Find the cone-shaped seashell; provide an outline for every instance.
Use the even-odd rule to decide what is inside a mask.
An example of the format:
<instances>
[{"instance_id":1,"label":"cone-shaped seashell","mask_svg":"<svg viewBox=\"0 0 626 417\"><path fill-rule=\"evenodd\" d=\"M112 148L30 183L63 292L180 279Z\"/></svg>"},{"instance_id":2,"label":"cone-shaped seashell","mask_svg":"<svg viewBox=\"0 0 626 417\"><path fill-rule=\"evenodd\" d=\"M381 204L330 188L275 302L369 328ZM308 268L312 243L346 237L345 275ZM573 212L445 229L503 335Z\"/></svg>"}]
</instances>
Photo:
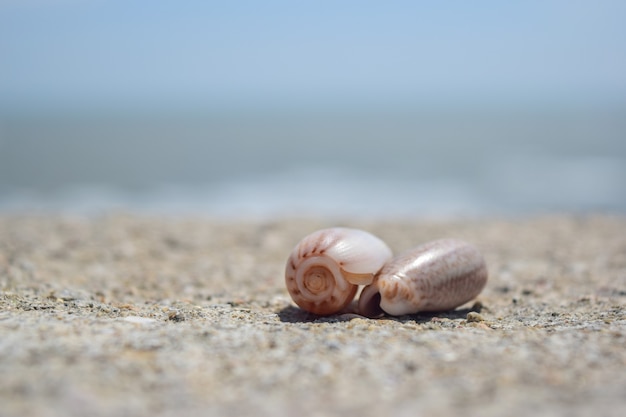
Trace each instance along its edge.
<instances>
[{"instance_id":1,"label":"cone-shaped seashell","mask_svg":"<svg viewBox=\"0 0 626 417\"><path fill-rule=\"evenodd\" d=\"M359 299L359 313L368 317L380 317L385 313L393 315L413 314L419 312L445 311L453 309L476 297L483 289L487 281L487 269L483 257L476 248L463 241L452 239L443 239L427 243L398 256L385 265L372 284L364 288Z\"/></svg>"},{"instance_id":2,"label":"cone-shaped seashell","mask_svg":"<svg viewBox=\"0 0 626 417\"><path fill-rule=\"evenodd\" d=\"M287 289L298 306L307 311L320 315L327 315L335 313L346 307L354 297L359 285L371 284L375 275L392 256L392 252L384 242L372 234L361 230L345 228L330 228L317 231L303 238L293 250L286 264L285 277Z\"/></svg>"}]
</instances>

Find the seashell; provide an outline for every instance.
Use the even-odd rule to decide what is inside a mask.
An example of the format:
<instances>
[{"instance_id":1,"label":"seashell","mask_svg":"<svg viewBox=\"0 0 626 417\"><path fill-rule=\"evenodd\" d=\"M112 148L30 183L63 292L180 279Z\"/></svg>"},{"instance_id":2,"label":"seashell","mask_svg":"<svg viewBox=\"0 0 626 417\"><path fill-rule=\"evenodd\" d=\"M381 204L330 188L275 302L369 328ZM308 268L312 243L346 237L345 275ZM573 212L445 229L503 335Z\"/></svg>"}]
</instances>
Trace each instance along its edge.
<instances>
[{"instance_id":1,"label":"seashell","mask_svg":"<svg viewBox=\"0 0 626 417\"><path fill-rule=\"evenodd\" d=\"M400 315L427 312L452 310L477 296L483 289L487 281L487 270L483 255L473 246L457 239L441 239L421 245L396 257L384 266L371 285L364 288L359 299L359 313L368 317L379 317L386 313L390 315Z\"/></svg>"},{"instance_id":2,"label":"seashell","mask_svg":"<svg viewBox=\"0 0 626 417\"><path fill-rule=\"evenodd\" d=\"M303 238L293 250L286 264L285 275L286 286L292 298L301 309L320 315L327 315L335 313L343 309L353 300L359 285L366 285L372 283L375 276L392 257L391 249L376 236L362 230L346 228L330 228L317 231Z\"/></svg>"}]
</instances>

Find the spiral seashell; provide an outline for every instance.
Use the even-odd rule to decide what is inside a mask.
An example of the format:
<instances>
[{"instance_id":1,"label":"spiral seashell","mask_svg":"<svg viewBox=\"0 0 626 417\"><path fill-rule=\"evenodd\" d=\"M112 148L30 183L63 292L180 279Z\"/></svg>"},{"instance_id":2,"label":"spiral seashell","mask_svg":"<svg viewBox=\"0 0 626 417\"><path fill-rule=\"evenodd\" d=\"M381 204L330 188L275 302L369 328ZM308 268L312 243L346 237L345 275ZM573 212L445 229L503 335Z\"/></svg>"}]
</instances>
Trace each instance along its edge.
<instances>
[{"instance_id":1,"label":"spiral seashell","mask_svg":"<svg viewBox=\"0 0 626 417\"><path fill-rule=\"evenodd\" d=\"M372 234L361 230L345 228L330 228L317 231L303 238L293 250L286 264L285 275L286 286L292 298L301 309L320 315L327 315L335 313L343 309L353 300L359 285L366 285L372 283L375 275L392 256L392 252L384 242Z\"/></svg>"},{"instance_id":2,"label":"spiral seashell","mask_svg":"<svg viewBox=\"0 0 626 417\"><path fill-rule=\"evenodd\" d=\"M414 313L452 310L477 296L483 289L487 281L487 269L483 257L475 247L465 242L454 239L441 239L421 245L398 256L385 265L372 284L364 288L359 299L359 313L368 317L379 317L386 313L390 315L401 315Z\"/></svg>"}]
</instances>

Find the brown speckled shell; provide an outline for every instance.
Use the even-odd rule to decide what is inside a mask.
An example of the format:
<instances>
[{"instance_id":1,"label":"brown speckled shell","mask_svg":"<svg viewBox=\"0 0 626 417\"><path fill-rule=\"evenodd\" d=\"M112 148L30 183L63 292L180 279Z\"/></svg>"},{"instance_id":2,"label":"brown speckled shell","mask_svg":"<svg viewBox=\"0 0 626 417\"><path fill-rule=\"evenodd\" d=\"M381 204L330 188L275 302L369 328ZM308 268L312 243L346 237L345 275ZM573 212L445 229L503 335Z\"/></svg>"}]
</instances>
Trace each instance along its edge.
<instances>
[{"instance_id":1,"label":"brown speckled shell","mask_svg":"<svg viewBox=\"0 0 626 417\"><path fill-rule=\"evenodd\" d=\"M364 315L375 316L380 314L381 310L390 315L412 314L417 312L444 311L453 309L476 297L487 283L487 268L483 257L474 246L457 239L442 239L427 243L404 253L387 263L376 278L374 283L364 289L359 302L359 308ZM380 298L379 307L374 305Z\"/></svg>"}]
</instances>

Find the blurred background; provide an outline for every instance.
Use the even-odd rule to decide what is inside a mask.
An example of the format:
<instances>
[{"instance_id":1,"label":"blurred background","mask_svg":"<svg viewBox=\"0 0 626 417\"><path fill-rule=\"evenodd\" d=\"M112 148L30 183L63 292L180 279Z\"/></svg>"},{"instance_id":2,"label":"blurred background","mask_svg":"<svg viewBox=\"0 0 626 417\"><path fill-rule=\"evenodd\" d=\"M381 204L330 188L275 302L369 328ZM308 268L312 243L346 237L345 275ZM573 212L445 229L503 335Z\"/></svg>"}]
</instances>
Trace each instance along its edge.
<instances>
[{"instance_id":1,"label":"blurred background","mask_svg":"<svg viewBox=\"0 0 626 417\"><path fill-rule=\"evenodd\" d=\"M57 211L96 212L112 209L233 216L324 215L405 216L463 216L549 212L626 212L626 1L437 2L401 1L230 1L0 0L0 211Z\"/></svg>"}]
</instances>

